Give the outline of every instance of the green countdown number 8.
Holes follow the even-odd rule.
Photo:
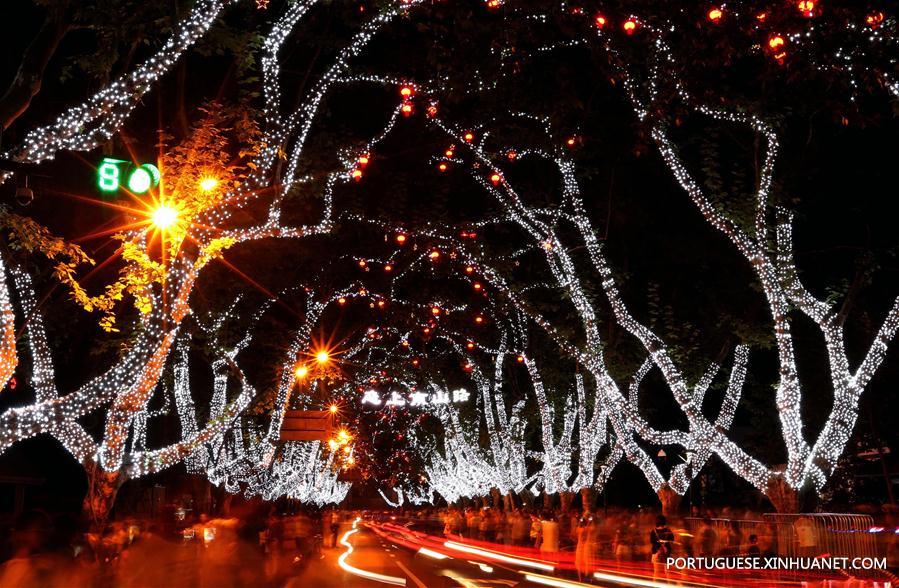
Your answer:
[[[117,163],[113,163],[112,161],[104,161],[98,169],[98,185],[101,191],[115,191],[119,189],[119,181],[120,171]]]

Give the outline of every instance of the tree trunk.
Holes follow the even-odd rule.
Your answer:
[[[120,472],[107,472],[92,460],[84,464],[88,482],[88,489],[82,504],[82,512],[89,523],[91,532],[96,533],[102,532],[107,523],[119,489],[125,480],[125,476]]]
[[[564,491],[559,494],[561,510],[566,513],[570,511],[572,503],[573,503],[574,493],[569,491]]]
[[[594,503],[595,496],[594,491],[592,487],[582,487],[580,491],[582,506],[582,512],[592,511]]]
[[[662,505],[662,511],[663,515],[669,518],[677,515],[682,496],[678,494],[667,485],[663,485],[657,492],[658,497]]]
[[[490,492],[493,500],[493,507],[499,509],[502,504],[502,496],[497,488],[492,488]]]
[[[0,131],[7,129],[11,124],[29,108],[32,100],[40,91],[46,67],[56,51],[59,44],[70,29],[66,13],[66,2],[59,2],[56,6],[51,8],[40,30],[26,49],[23,55],[15,77],[0,99]]]
[[[504,496],[504,507],[507,512],[511,512],[515,507],[515,503],[513,494],[510,489]]]
[[[774,507],[776,512],[785,514],[803,512],[813,512],[817,505],[818,494],[812,487],[807,487],[796,490],[787,484],[783,476],[774,476],[769,481],[765,494]]]

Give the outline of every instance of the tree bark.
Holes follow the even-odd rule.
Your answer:
[[[660,488],[657,492],[658,497],[662,505],[662,512],[664,516],[669,518],[677,515],[682,496],[678,494],[672,489],[666,485]]]
[[[59,2],[57,6],[51,9],[37,34],[24,52],[15,77],[0,100],[0,130],[5,130],[29,108],[32,100],[40,91],[46,67],[58,48],[60,42],[71,29],[66,17],[66,2]]]
[[[593,505],[595,497],[594,491],[592,487],[582,487],[580,491],[582,506],[582,511],[586,512],[593,510]]]
[[[125,480],[125,476],[119,472],[108,473],[94,461],[90,460],[84,464],[88,482],[88,489],[82,504],[82,512],[90,526],[91,532],[96,533],[102,532],[107,523],[119,489]]]

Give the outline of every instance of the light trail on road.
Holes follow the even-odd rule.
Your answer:
[[[353,546],[349,543],[348,538],[352,535],[358,532],[358,529],[354,528],[346,532],[339,542],[348,549],[338,558],[338,565],[345,571],[351,574],[379,582],[393,585],[406,586],[406,579],[398,577],[386,575],[357,568],[347,563],[346,560],[353,551]]]

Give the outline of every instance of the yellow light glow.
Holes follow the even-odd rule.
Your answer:
[[[216,188],[218,184],[218,180],[213,177],[207,177],[200,180],[199,185],[200,189],[205,192],[211,192]]]
[[[336,404],[332,404],[329,408],[330,412],[333,414],[338,412],[338,408]]]
[[[308,374],[308,369],[306,366],[302,365],[298,366],[295,370],[295,375],[297,379],[301,379],[305,378]]]
[[[178,218],[178,211],[168,205],[162,204],[152,212],[152,223],[159,229],[164,230],[168,228],[176,222]]]
[[[329,448],[333,451],[336,450],[339,446],[338,442],[336,440],[332,439],[328,441]]]
[[[326,351],[320,351],[316,354],[316,358],[317,362],[322,363],[326,363],[330,360],[330,356],[328,352]]]

